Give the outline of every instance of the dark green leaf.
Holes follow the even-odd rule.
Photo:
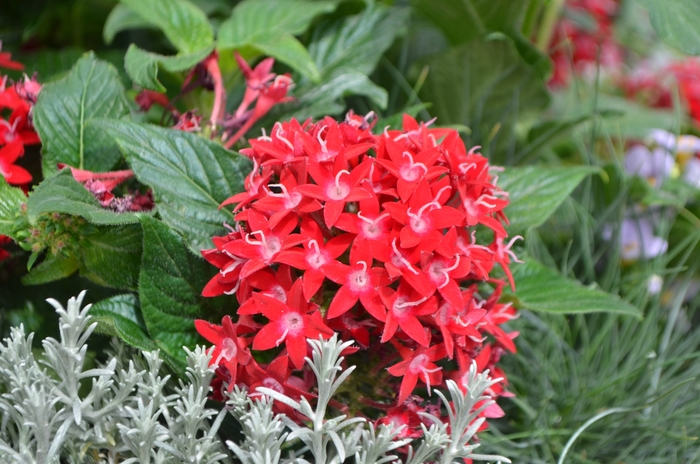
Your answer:
[[[306,30],[315,16],[335,10],[337,0],[325,1],[291,0],[245,0],[236,6],[230,18],[223,23],[219,29],[219,47],[223,49],[251,46],[268,55],[275,57],[314,81],[319,79],[319,72],[308,52],[293,36],[300,34]]]
[[[552,69],[549,58],[521,33],[521,25],[528,2],[524,1],[500,0],[466,0],[462,1],[442,0],[411,0],[416,12],[432,21],[445,35],[452,45],[461,45],[472,40],[486,37],[489,33],[498,32],[505,34],[512,39],[519,54],[525,61],[536,69],[541,78],[547,78]]]
[[[318,28],[309,47],[309,51],[324,79],[328,79],[340,72],[352,71],[368,75],[373,71],[381,57],[398,36],[402,35],[405,31],[409,11],[407,9],[391,8],[375,4],[367,7],[361,14],[332,22]]]
[[[57,212],[83,217],[89,222],[96,224],[116,224],[137,223],[138,219],[134,213],[118,213],[102,208],[94,196],[81,184],[75,181],[69,169],[64,169],[47,178],[35,188],[27,201],[27,211],[30,222],[34,223],[41,214]]]
[[[528,258],[523,264],[512,264],[511,267],[515,282],[516,290],[514,295],[508,288],[504,293],[504,300],[513,302],[518,308],[538,311],[568,314],[602,312],[630,315],[641,318],[642,314],[639,309],[615,296],[595,288],[583,286],[577,281],[568,278],[532,259]]]
[[[14,223],[21,209],[21,205],[28,200],[21,189],[13,187],[7,184],[4,178],[0,178],[0,235],[14,236]]]
[[[30,53],[23,53],[13,54],[13,58],[25,65],[25,69],[21,72],[17,71],[16,73],[11,71],[7,72],[11,79],[19,80],[24,72],[31,77],[35,72],[40,83],[47,83],[61,77],[64,73],[68,72],[79,58],[84,54],[83,50],[76,48],[63,48],[60,50],[43,50]]]
[[[34,124],[43,142],[42,159],[43,172],[46,177],[57,170],[57,163],[64,163],[71,166],[92,171],[107,171],[114,167],[120,157],[118,149],[106,134],[88,124],[93,117],[121,119],[129,113],[123,87],[116,70],[113,66],[95,58],[94,54],[88,53],[77,62],[69,74],[60,80],[44,85],[34,109]]]
[[[687,53],[694,55],[700,55],[700,21],[700,3],[696,0],[639,0],[648,10],[652,25],[656,31],[663,40]]]
[[[520,59],[512,41],[504,37],[495,37],[490,40],[476,39],[417,63],[417,70],[427,65],[429,72],[421,93],[423,102],[433,102],[432,113],[437,117],[440,124],[463,124],[472,130],[471,144],[488,145],[492,136],[498,132],[508,134],[519,118],[536,113],[548,104],[549,98],[544,81],[537,71]]]
[[[117,4],[110,13],[105,23],[103,31],[103,37],[106,44],[111,44],[116,34],[124,30],[131,29],[151,28],[153,27],[151,23],[145,20],[139,15],[125,5],[121,4]]]
[[[142,223],[144,238],[144,249],[139,282],[139,292],[143,317],[149,333],[158,347],[175,358],[184,359],[183,345],[193,348],[198,339],[194,326],[194,319],[203,316],[201,291],[205,284],[209,269],[205,261],[191,254],[180,236],[165,224],[152,218],[142,217]]]
[[[101,121],[98,126],[117,140],[137,178],[142,182],[152,187],[159,213],[164,222],[183,233],[190,248],[197,254],[203,248],[211,247],[211,237],[226,232],[221,223],[232,220],[232,214],[225,209],[219,209],[220,203],[236,193],[242,191],[244,178],[251,166],[248,160],[225,149],[220,145],[193,134],[159,127],[123,121]]]
[[[196,53],[171,56],[166,56],[144,51],[132,43],[127,51],[124,61],[124,65],[127,73],[133,82],[137,85],[144,88],[163,92],[167,89],[157,80],[159,65],[168,71],[174,72],[183,71],[191,68],[204,59],[213,50],[213,46],[209,46]]]
[[[131,294],[122,294],[97,302],[90,308],[89,313],[93,321],[98,322],[98,331],[117,337],[129,345],[144,350],[152,351],[158,348],[148,334],[140,310],[137,297]]]
[[[346,107],[343,97],[354,95],[366,96],[382,109],[387,106],[387,92],[369,79],[368,75],[372,73],[382,55],[391,45],[398,36],[404,33],[408,15],[407,9],[391,8],[379,5],[373,5],[357,15],[329,22],[317,28],[308,50],[321,74],[321,83],[304,82],[295,90],[296,104],[291,105],[287,117],[307,118],[342,113]]]
[[[142,236],[141,227],[135,224],[116,226],[101,226],[96,234],[90,235],[81,247],[80,270],[81,275],[101,285],[116,288],[131,290],[136,290],[138,282],[142,248]]]
[[[22,283],[25,285],[37,285],[55,281],[68,277],[78,270],[79,266],[79,260],[74,256],[66,257],[60,255],[56,256],[50,256],[38,265],[32,268],[28,275],[22,276]]]
[[[356,72],[349,71],[336,75],[331,79],[318,85],[309,86],[306,92],[298,99],[298,103],[301,108],[290,116],[300,119],[343,113],[345,106],[342,97],[353,95],[363,95],[367,97],[381,108],[386,108],[388,98],[387,91],[375,84],[366,75]]]
[[[599,172],[598,168],[586,166],[559,167],[529,166],[507,168],[499,176],[498,186],[509,193],[510,203],[505,212],[510,222],[508,229],[510,234],[521,233],[532,227],[537,227],[547,220],[585,177],[594,173]]]
[[[204,49],[209,47],[214,43],[213,32],[205,13],[187,0],[122,0],[120,1],[144,20],[159,28],[178,51],[184,54],[190,54],[197,53]]]

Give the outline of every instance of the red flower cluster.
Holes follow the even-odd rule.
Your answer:
[[[15,164],[16,160],[24,154],[24,145],[31,145],[40,143],[39,138],[33,127],[31,119],[31,111],[42,86],[34,79],[26,78],[20,82],[9,84],[7,76],[0,76],[0,172],[7,182],[12,185],[25,186],[31,182],[32,176],[27,170]],[[19,70],[24,69],[21,64],[10,60],[10,54],[3,51],[0,55],[0,67]]]
[[[24,168],[15,164],[18,158],[24,155],[24,145],[38,144],[39,140],[31,121],[31,112],[41,87],[35,79],[26,78],[21,82],[10,84],[7,76],[0,75],[0,173],[8,184],[22,187],[26,192],[32,179],[31,174]],[[15,70],[21,70],[25,67],[21,63],[11,60],[11,54],[7,52],[0,52],[0,67]],[[7,259],[11,256],[7,250],[0,248],[0,262]],[[9,237],[0,235],[0,247],[12,242]],[[0,40],[0,51],[3,43]]]
[[[585,27],[570,19],[562,19],[557,26],[549,49],[554,65],[554,72],[548,85],[555,87],[564,86],[568,84],[573,73],[584,73],[595,70],[599,61],[602,68],[615,68],[622,61],[622,50],[615,40],[613,30],[613,21],[618,9],[618,2],[614,0],[569,0],[565,7],[571,11],[589,15],[595,24],[595,28]]]
[[[213,52],[190,72],[182,85],[181,92],[183,94],[199,86],[215,91],[214,105],[210,122],[212,133],[219,135],[227,148],[231,148],[257,121],[268,113],[274,106],[292,100],[287,94],[293,83],[289,74],[278,75],[273,72],[274,58],[265,58],[254,69],[235,51],[235,58],[246,82],[246,89],[241,103],[233,114],[225,114],[226,100],[226,93],[218,63],[218,52]],[[155,103],[169,110],[175,124],[174,129],[190,132],[202,130],[202,117],[191,111],[180,114],[165,94],[150,90],[143,90],[136,97],[136,102],[143,111],[148,111]],[[217,131],[218,125],[222,128]]]
[[[655,69],[644,68],[637,70],[630,76],[625,76],[620,79],[620,85],[627,98],[634,99],[654,108],[673,108],[672,97],[673,89],[677,86],[682,100],[689,115],[696,123],[700,126],[700,60],[693,58],[689,58],[684,60],[671,62]]]
[[[204,258],[221,270],[203,289],[203,296],[236,295],[240,304],[235,321],[226,316],[221,327],[202,321],[195,322],[199,333],[215,345],[212,362],[219,366],[218,373],[230,385],[271,385],[293,396],[310,389],[303,379],[289,374],[288,361],[297,369],[302,369],[308,348],[306,340],[340,333],[343,339],[354,339],[364,351],[387,353],[388,373],[396,379],[397,405],[407,400],[420,380],[429,389],[442,385],[446,378],[462,379],[475,359],[480,370],[492,369],[504,351],[515,352],[514,333],[507,333],[499,326],[516,315],[513,307],[498,302],[505,280],[489,276],[497,263],[513,283],[508,264],[516,259],[504,228],[507,194],[497,187],[486,157],[466,148],[455,129],[433,129],[404,115],[403,130],[385,130],[381,136],[372,135],[370,119],[350,114],[341,124],[328,117],[316,123],[292,121],[275,124],[271,134],[250,140],[251,147],[242,151],[255,165],[245,180],[245,190],[222,203],[234,206],[236,225],[225,237],[212,237],[216,248],[202,251]],[[284,347],[265,370],[250,354],[249,349],[264,351]],[[489,245],[476,243],[477,229],[491,230],[493,238]]]

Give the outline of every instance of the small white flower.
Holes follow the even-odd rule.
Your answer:
[[[647,290],[650,295],[654,295],[659,294],[663,286],[663,278],[656,274],[652,274],[649,278],[647,282]]]

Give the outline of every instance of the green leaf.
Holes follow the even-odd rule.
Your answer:
[[[324,80],[343,72],[352,71],[368,75],[373,71],[382,56],[397,37],[405,33],[409,13],[408,9],[386,7],[378,4],[368,6],[361,14],[328,23],[316,29],[309,51],[322,75]]]
[[[510,222],[508,229],[510,235],[521,233],[530,228],[539,226],[547,220],[585,177],[601,171],[597,168],[587,166],[559,167],[529,166],[527,167],[510,167],[500,174],[498,183],[499,187],[509,194],[510,205],[504,211]]]
[[[14,236],[14,224],[17,217],[21,210],[21,205],[28,200],[21,189],[13,187],[6,183],[5,178],[0,178],[0,235]]]
[[[319,85],[311,86],[298,100],[298,104],[301,108],[289,116],[300,119],[342,113],[346,106],[342,98],[351,95],[363,95],[367,97],[381,108],[386,108],[388,99],[387,91],[375,84],[365,74],[349,71],[334,76],[333,78]]]
[[[173,72],[183,71],[191,68],[208,56],[213,49],[213,45],[191,54],[184,54],[172,56],[166,56],[144,51],[134,44],[130,44],[124,59],[124,65],[127,73],[135,85],[148,89],[164,92],[166,89],[157,79],[159,65],[168,71]]]
[[[105,23],[103,31],[103,37],[106,44],[111,44],[116,34],[124,30],[133,29],[151,28],[154,26],[151,23],[145,20],[139,15],[125,5],[121,4],[117,4],[110,13]]]
[[[577,281],[565,277],[531,258],[527,258],[523,264],[512,264],[511,268],[514,277],[516,290],[514,295],[508,288],[504,292],[504,300],[513,302],[517,308],[535,311],[570,314],[602,312],[629,315],[641,318],[642,314],[639,309],[615,296],[595,288],[583,286]]]
[[[199,339],[194,326],[194,319],[203,315],[201,291],[205,284],[209,270],[206,262],[188,252],[187,248],[181,237],[165,224],[149,217],[143,217],[142,222],[144,241],[144,249],[139,282],[139,293],[143,317],[149,333],[158,347],[175,358],[184,359],[183,346],[193,347]]]
[[[386,90],[373,83],[368,77],[373,71],[382,55],[391,45],[398,36],[404,33],[408,15],[408,9],[391,8],[376,4],[368,7],[360,14],[342,19],[328,22],[316,28],[308,50],[321,74],[321,83],[302,82],[295,92],[296,104],[289,105],[290,111],[285,117],[307,118],[342,113],[346,107],[343,97],[354,95],[364,95],[381,108],[386,108],[388,98]]]
[[[139,265],[141,261],[142,247],[142,228],[135,224],[116,226],[101,226],[96,234],[89,235],[81,247],[80,266],[81,275],[101,285],[116,288],[131,290],[136,290],[139,276]]]
[[[120,294],[96,303],[88,310],[93,322],[98,322],[97,331],[117,337],[129,345],[147,351],[151,351],[158,348],[148,334],[139,306],[137,297],[132,294]]]
[[[49,50],[33,51],[30,53],[21,53],[13,54],[13,58],[25,65],[24,71],[13,71],[9,70],[6,74],[12,79],[17,80],[21,79],[23,74],[30,76],[36,73],[39,81],[45,84],[61,77],[70,70],[77,60],[84,54],[84,50],[73,47],[69,47],[58,50]],[[3,69],[3,75],[6,73]]]
[[[66,257],[60,255],[56,256],[50,256],[38,265],[32,268],[28,275],[23,276],[21,280],[24,285],[37,285],[55,281],[68,277],[78,270],[79,266],[79,260],[73,256]]]
[[[128,115],[128,108],[124,90],[116,70],[112,65],[96,59],[93,53],[87,53],[78,61],[67,76],[55,82],[44,85],[34,109],[34,125],[43,143],[42,156],[43,175],[49,175],[57,170],[57,163],[64,163],[77,168],[93,171],[108,171],[121,159],[118,149],[106,134],[88,124],[93,117],[121,119]]]
[[[338,0],[324,1],[294,0],[245,0],[235,7],[230,18],[223,22],[218,30],[219,45],[221,49],[239,48],[250,46],[285,63],[313,81],[317,81],[321,77],[315,64],[308,52],[293,36],[304,32],[317,15],[332,12],[336,7]]]
[[[226,233],[221,223],[232,220],[232,214],[227,209],[219,209],[219,205],[231,196],[243,190],[243,181],[250,168],[249,160],[225,149],[221,145],[190,133],[130,122],[109,120],[98,123],[102,130],[114,137],[125,154],[130,165],[139,181],[152,187],[159,214],[165,223],[183,233],[190,248],[198,255],[201,249],[211,247],[211,236]]]
[[[41,214],[57,212],[83,217],[90,223],[103,225],[116,224],[137,223],[138,219],[135,213],[118,213],[102,208],[94,196],[81,184],[73,179],[70,169],[63,169],[41,182],[30,195],[27,201],[27,212],[29,221],[33,224]]]
[[[700,3],[696,0],[640,0],[641,4],[648,9],[652,25],[661,38],[668,43],[689,54],[700,55],[700,20]]]
[[[529,39],[521,34],[521,26],[528,2],[524,1],[500,0],[466,0],[457,2],[450,0],[411,0],[416,12],[428,19],[443,32],[452,45],[460,45],[475,39],[483,38],[494,32],[500,32],[510,37],[521,57],[538,71],[541,78],[546,79],[551,71],[551,64],[548,56],[540,51]]]
[[[432,114],[438,117],[439,125],[462,124],[469,127],[472,132],[470,144],[488,146],[494,134],[510,134],[519,118],[536,113],[548,104],[549,96],[545,83],[537,70],[520,59],[511,39],[501,36],[489,40],[477,39],[417,62],[416,70],[428,65],[429,72],[421,93],[422,101],[433,103]]]
[[[161,30],[178,51],[184,54],[193,54],[211,46],[214,42],[213,32],[205,13],[187,0],[121,0],[121,2],[143,19]]]

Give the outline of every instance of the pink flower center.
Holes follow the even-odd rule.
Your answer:
[[[379,216],[374,220],[364,217],[361,212],[357,213],[358,218],[362,220],[361,228],[364,235],[368,238],[372,239],[376,239],[382,236],[384,232],[384,228],[379,225],[379,222],[388,217],[389,217],[389,213],[385,213]]]
[[[343,174],[349,174],[348,170],[340,170],[336,175],[334,184],[330,184],[326,190],[326,194],[329,199],[334,200],[343,200],[350,194],[351,188],[347,183],[340,183],[340,176]]]
[[[270,389],[280,393],[284,393],[284,388],[280,382],[275,379],[271,377],[266,377],[262,382],[262,386],[263,386]]]
[[[228,361],[230,361],[236,357],[238,349],[235,342],[230,338],[226,337],[222,342],[221,347],[221,352],[220,357]]]
[[[286,333],[290,335],[298,335],[303,331],[304,327],[304,322],[303,317],[300,313],[296,312],[290,312],[282,316],[281,324],[284,328]]]
[[[314,238],[308,242],[311,250],[306,254],[306,261],[309,266],[314,269],[319,269],[329,261],[328,257],[326,253],[320,250],[318,243]]]
[[[411,154],[407,151],[403,153],[403,157],[408,157],[408,163],[402,164],[399,168],[399,174],[404,181],[410,182],[417,181],[421,176],[425,175],[428,171],[428,169],[424,163],[414,162]]]
[[[272,236],[267,239],[262,231],[255,231],[246,235],[245,241],[249,244],[254,245],[259,247],[258,251],[262,259],[268,263],[281,249],[281,241],[276,236]],[[252,235],[260,235],[261,239],[260,241],[256,241],[249,238]]]
[[[359,293],[365,292],[370,284],[370,278],[367,272],[368,264],[364,261],[359,261],[358,264],[362,265],[362,269],[350,273],[348,277],[348,282],[350,286],[354,292]]]
[[[412,374],[419,374],[424,368],[425,370],[425,365],[429,362],[429,358],[424,354],[420,354],[414,358],[411,362],[408,367],[408,371]]]

